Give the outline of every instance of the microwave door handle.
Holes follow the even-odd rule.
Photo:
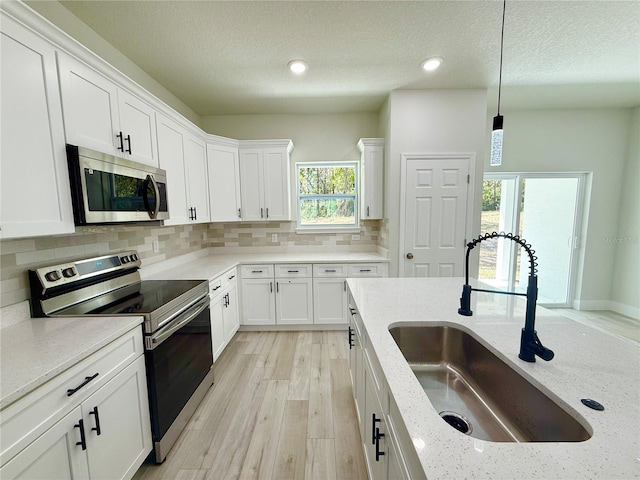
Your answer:
[[[146,180],[147,182],[151,180],[155,193],[155,204],[153,210],[149,210],[148,213],[151,219],[156,219],[160,206],[160,193],[159,188],[155,179],[152,175],[148,174]],[[145,197],[146,195],[146,188],[145,190]]]
[[[193,306],[184,314],[188,315],[184,319],[180,319],[177,323],[168,325],[148,338],[150,345],[148,343],[148,349],[153,350],[171,336],[174,332],[178,330],[198,316],[202,312],[210,306],[209,298],[207,295],[205,298]]]

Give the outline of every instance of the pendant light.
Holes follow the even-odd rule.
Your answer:
[[[500,113],[501,87],[502,72],[503,52],[504,28],[506,4],[506,0],[503,0],[503,10],[501,36],[500,53],[500,59],[499,82],[498,93],[497,114],[493,119],[493,124],[491,140],[490,166],[500,166],[502,162],[503,130],[503,117]]]

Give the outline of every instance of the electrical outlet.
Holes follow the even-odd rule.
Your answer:
[[[202,233],[202,239],[203,241],[207,241],[207,233],[208,232],[204,231]]]
[[[153,252],[156,253],[160,252],[159,251],[159,242],[158,240],[154,240],[152,243]]]
[[[360,235],[356,234],[355,234],[351,236],[351,240],[354,241],[360,240]]]
[[[272,243],[277,243],[278,239],[277,238],[277,234],[273,233],[275,234],[272,234],[271,239]]]

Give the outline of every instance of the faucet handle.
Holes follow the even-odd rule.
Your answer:
[[[458,314],[465,316],[472,316],[473,313],[470,306],[471,300],[471,292],[472,290],[470,285],[466,284],[463,287],[462,295],[460,298],[460,307],[458,310]]]

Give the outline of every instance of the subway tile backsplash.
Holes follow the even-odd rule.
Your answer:
[[[360,240],[352,240],[352,234],[296,234],[294,222],[238,223],[218,223],[162,227],[158,226],[103,226],[77,227],[74,234],[0,241],[0,306],[14,305],[30,298],[27,269],[93,256],[104,255],[131,249],[138,252],[144,265],[148,265],[210,247],[216,247],[215,251],[220,252],[227,248],[236,252],[244,247],[253,252],[273,248],[289,251],[298,249],[331,247],[341,249],[370,251],[376,249],[381,240],[380,221],[366,221],[361,224]],[[158,241],[159,251],[153,252],[153,241]],[[277,242],[272,242],[272,234],[277,234]]]

